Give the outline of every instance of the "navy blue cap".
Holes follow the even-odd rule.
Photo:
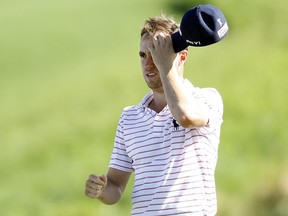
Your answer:
[[[228,31],[228,25],[225,17],[221,10],[215,6],[210,4],[205,5],[198,5],[188,10],[184,15],[181,21],[180,26],[180,30],[171,35],[174,50],[176,53],[183,50],[189,46],[200,47],[210,45],[220,41],[227,35]]]

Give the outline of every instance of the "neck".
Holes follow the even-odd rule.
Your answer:
[[[161,93],[153,91],[153,95],[154,97],[152,101],[151,102],[148,107],[158,113],[162,111],[163,109],[167,104],[166,99],[164,93],[165,92]]]

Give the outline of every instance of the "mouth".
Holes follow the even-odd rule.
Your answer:
[[[154,73],[150,72],[152,73],[147,73],[146,76],[148,77],[152,77],[157,75],[157,73]]]

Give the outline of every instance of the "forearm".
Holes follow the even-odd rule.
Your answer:
[[[107,185],[99,197],[96,198],[103,203],[108,205],[112,205],[116,203],[120,200],[121,197],[123,192],[122,191],[120,187],[116,185],[111,181],[108,179]]]
[[[208,119],[201,104],[195,99],[190,91],[185,90],[184,79],[177,74],[177,72],[172,69],[167,73],[161,73],[161,78],[165,94],[165,97],[170,110],[175,119],[184,127],[198,127],[205,126],[208,120]]]

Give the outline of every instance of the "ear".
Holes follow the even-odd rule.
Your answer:
[[[184,49],[186,50],[183,50],[179,53],[181,62],[184,63],[186,62],[188,55],[188,50]]]

